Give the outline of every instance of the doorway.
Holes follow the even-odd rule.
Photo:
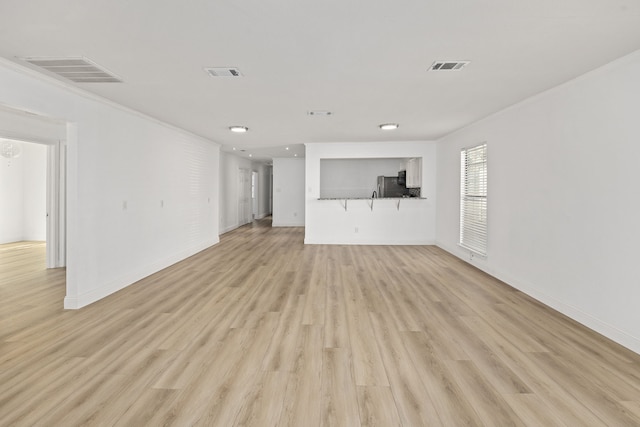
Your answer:
[[[47,182],[46,178],[48,149],[46,145],[4,139],[0,139],[0,205],[2,209],[0,213],[0,244],[23,242],[46,242],[47,232]]]
[[[65,122],[18,109],[0,105],[0,146],[2,149],[0,160],[10,162],[9,166],[4,165],[6,173],[12,165],[16,167],[10,173],[17,177],[16,170],[18,163],[33,157],[33,152],[40,152],[40,159],[44,158],[44,164],[40,163],[36,165],[30,163],[25,171],[22,163],[23,181],[28,182],[44,181],[44,188],[36,191],[44,196],[45,200],[37,202],[37,195],[26,196],[29,200],[26,206],[29,211],[25,216],[34,216],[33,220],[29,220],[29,233],[20,233],[27,236],[43,235],[46,242],[46,269],[66,266],[66,161],[65,141],[68,127]],[[2,192],[18,192],[17,178],[4,181]],[[2,217],[7,218],[16,212],[9,212],[3,203]],[[29,193],[34,192],[33,185],[29,184]],[[44,216],[44,225],[38,221]],[[34,210],[33,206],[43,206]]]

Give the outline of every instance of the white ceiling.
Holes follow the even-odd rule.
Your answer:
[[[19,63],[21,57],[86,57],[122,78],[124,83],[74,84],[94,93],[222,144],[223,149],[259,158],[278,156],[304,155],[303,142],[433,140],[521,100],[559,84],[640,48],[640,0],[318,0],[182,0],[0,0],[0,56]],[[459,72],[427,72],[434,60],[471,60],[471,64]],[[210,78],[203,67],[238,67],[244,76],[239,78]],[[379,123],[398,122],[401,127],[394,131],[380,131]],[[308,110],[332,110],[330,117],[308,117]],[[230,125],[249,126],[248,134],[235,134],[228,131]]]

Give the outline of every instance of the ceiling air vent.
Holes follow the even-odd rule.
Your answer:
[[[69,58],[41,58],[30,57],[22,59],[31,64],[44,69],[59,76],[77,83],[120,83],[123,81],[118,77],[85,58],[81,57]]]
[[[242,76],[242,75],[239,69],[234,67],[216,67],[212,68],[205,68],[205,70],[210,76],[215,77],[238,77]]]
[[[431,66],[429,71],[458,71],[465,67],[471,61],[435,61]]]

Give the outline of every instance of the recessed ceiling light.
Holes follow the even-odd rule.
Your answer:
[[[289,150],[289,147],[285,147],[285,150]]]
[[[297,157],[297,154],[294,154],[294,157]]]
[[[242,126],[230,126],[229,129],[230,131],[238,133],[244,133],[248,131],[248,127]]]
[[[387,124],[383,124],[379,125],[379,128],[383,130],[394,130],[398,128],[399,126],[399,124],[395,123],[385,123]]]
[[[237,150],[236,147],[233,147],[232,150],[235,151]]]
[[[313,116],[328,116],[332,115],[332,112],[330,111],[312,110],[313,111],[308,111],[308,115]]]
[[[249,154],[249,157],[252,157],[252,154]]]

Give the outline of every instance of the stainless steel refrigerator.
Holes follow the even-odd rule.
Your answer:
[[[398,176],[387,177],[383,176],[378,176],[377,181],[377,193],[378,197],[402,197],[406,194],[408,194],[407,189],[404,185],[398,184]]]

